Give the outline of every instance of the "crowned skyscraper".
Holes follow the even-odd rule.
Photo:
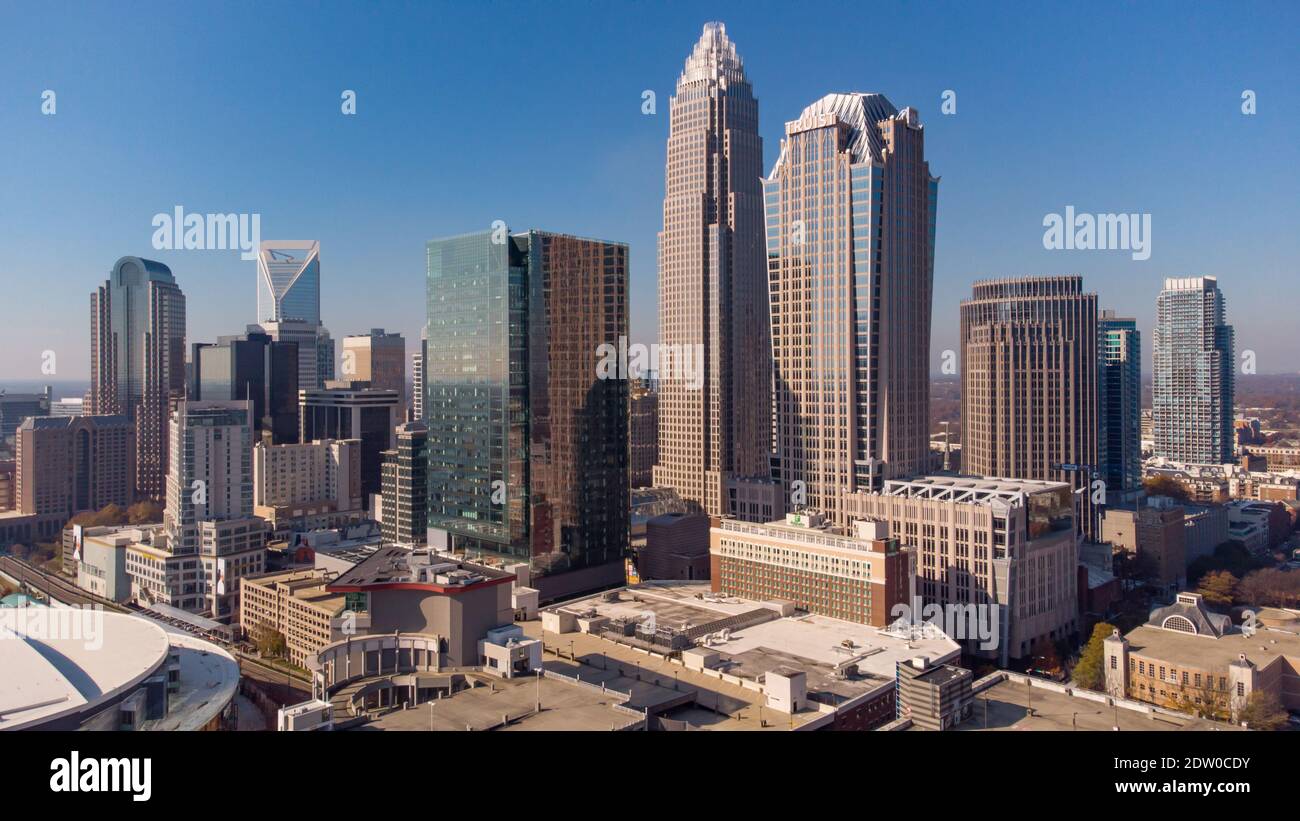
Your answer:
[[[326,380],[334,379],[334,343],[321,321],[319,242],[314,240],[268,240],[262,242],[258,259],[258,324],[276,342],[293,342],[297,343],[300,366],[299,385],[302,389],[322,388]]]
[[[671,101],[662,231],[658,251],[660,347],[690,352],[689,368],[660,366],[659,461],[653,472],[655,485],[676,487],[681,496],[713,515],[732,513],[728,485],[736,479],[768,476],[770,440],[770,348],[768,343],[766,274],[763,262],[762,143],[758,133],[758,105],[738,54],[721,23],[708,23],[684,66]]]
[[[791,506],[819,509],[844,528],[852,516],[847,495],[881,489],[885,479],[911,478],[927,470],[929,402],[928,370],[938,178],[931,176],[924,149],[924,133],[915,109],[898,110],[881,94],[829,94],[806,108],[798,120],[787,122],[780,156],[764,185],[775,400],[775,442],[782,485]]]

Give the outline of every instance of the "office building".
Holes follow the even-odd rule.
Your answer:
[[[384,540],[409,545],[425,545],[428,504],[428,431],[423,422],[410,422],[398,426],[395,433],[396,447],[383,453],[382,476],[382,510],[381,527]]]
[[[11,393],[0,387],[0,444],[13,441],[18,426],[26,417],[43,417],[50,416],[52,412],[52,388],[47,385],[42,393]]]
[[[1099,322],[1098,340],[1100,360],[1098,378],[1099,420],[1099,472],[1101,480],[1105,482],[1105,502],[1110,507],[1134,502],[1140,494],[1142,486],[1141,429],[1141,351],[1140,336],[1135,319],[1117,317],[1112,310],[1103,310]]]
[[[1099,529],[1093,496],[1094,473],[1098,473],[1098,323],[1096,295],[1084,292],[1081,276],[1045,276],[982,281],[975,284],[972,298],[961,303],[962,385],[962,468],[969,475],[1069,482],[1081,506],[1077,526],[1093,540]]]
[[[363,506],[370,510],[370,497],[382,490],[381,475],[382,453],[393,447],[393,430],[400,421],[401,396],[397,391],[373,389],[363,382],[329,381],[323,389],[299,390],[300,420],[299,440],[303,442],[331,439],[360,439],[359,468]]]
[[[250,331],[256,329],[263,332],[276,342],[296,343],[298,354],[298,386],[300,390],[322,388],[326,382],[334,379],[334,343],[328,331],[322,325],[299,320],[263,321],[258,326],[250,326]]]
[[[298,444],[272,445],[260,442],[255,445],[253,453],[254,488],[254,514],[268,522],[268,539],[284,539],[293,533],[344,526],[365,517],[361,487],[360,440],[323,440]]]
[[[286,655],[290,662],[302,668],[308,668],[323,647],[345,638],[345,626],[358,627],[355,613],[350,619],[344,615],[346,594],[327,591],[326,586],[336,574],[317,569],[295,569],[256,576],[243,577],[240,581],[239,625],[244,635],[254,637],[266,630],[277,632],[284,638]]]
[[[1187,528],[1184,508],[1169,497],[1158,496],[1146,498],[1145,503],[1135,508],[1110,508],[1105,511],[1102,525],[1101,538],[1112,545],[1115,549],[1147,558],[1154,576],[1150,581],[1170,592],[1180,590],[1186,581],[1187,556],[1186,541]]]
[[[427,357],[427,326],[422,329],[420,337],[420,350],[411,356],[412,364],[412,399],[410,421],[422,421],[424,417],[425,387],[425,369],[424,364]]]
[[[826,514],[837,527],[849,526],[843,497],[850,492],[879,490],[885,480],[921,475],[929,469],[929,363],[934,244],[938,183],[925,160],[924,132],[915,109],[898,110],[882,94],[830,94],[805,108],[798,120],[787,122],[780,157],[764,185],[773,369],[776,453],[784,498]]]
[[[1062,482],[1031,480],[929,476],[907,481],[888,481],[881,492],[856,494],[852,500],[858,518],[886,523],[889,533],[904,546],[916,549],[917,593],[923,606],[974,608],[980,619],[980,628],[997,628],[991,643],[966,634],[966,651],[976,657],[998,659],[1001,666],[1037,652],[1042,642],[1075,637],[1078,631],[1077,592],[1078,543],[1070,485]]]
[[[387,332],[380,327],[363,334],[346,336],[343,341],[340,372],[344,381],[368,382],[373,389],[396,391],[405,402],[405,341],[401,334]]]
[[[654,471],[654,485],[672,487],[712,517],[733,513],[728,496],[736,481],[768,477],[771,421],[770,392],[771,380],[766,275],[763,259],[762,142],[758,132],[758,104],[737,51],[722,23],[710,22],[686,61],[670,104],[662,231],[657,240],[660,350],[669,350],[674,361],[658,363],[659,462]]]
[[[630,486],[634,488],[649,487],[653,482],[653,469],[658,460],[658,394],[644,382],[632,384],[630,392],[629,435]]]
[[[498,238],[489,232],[433,241],[428,244],[428,355],[425,365],[429,466],[429,530],[439,549],[462,549],[506,560],[528,560],[553,590],[564,574],[567,584],[600,586],[620,579],[628,534],[628,381],[621,371],[600,374],[601,350],[615,350],[627,332],[627,245],[545,232],[531,231]]]
[[[190,400],[252,400],[252,404],[255,439],[267,438],[273,445],[297,442],[298,426],[299,354],[296,342],[275,341],[258,326],[254,325],[244,335],[220,337],[216,344],[196,342],[192,347]]]
[[[136,257],[124,257],[116,263],[108,280],[91,295],[91,381],[86,412],[92,415],[126,415],[136,426],[136,465],[135,494],[141,499],[161,500],[165,495],[170,449],[167,442],[169,405],[185,397],[185,299],[169,268],[161,263]]]
[[[725,519],[710,530],[710,582],[714,592],[762,600],[773,599],[793,602],[797,608],[812,613],[883,628],[897,619],[891,612],[896,605],[910,605],[914,568],[914,551],[903,549],[897,540],[889,537],[886,523],[857,521],[850,535],[837,534],[821,514],[789,513],[783,521],[757,524]]]
[[[1234,437],[1235,360],[1233,326],[1226,324],[1226,302],[1215,277],[1166,278],[1157,302],[1157,318],[1154,332],[1153,419],[1154,454],[1177,463],[1222,464],[1232,461]]]
[[[974,700],[972,693],[973,672],[962,667],[946,664],[933,664],[927,657],[917,656],[907,661],[897,663],[899,717],[909,719],[914,727],[922,730],[941,731],[951,729],[971,717]]]
[[[65,398],[51,402],[49,415],[55,417],[62,417],[81,416],[85,415],[84,410],[84,400],[81,398]]]
[[[171,419],[172,465],[168,478],[167,504],[164,514],[165,545],[135,546],[128,551],[128,569],[139,599],[166,604],[228,624],[237,614],[239,576],[264,572],[265,563],[265,523],[254,515],[252,401],[179,401]]]
[[[112,503],[126,509],[134,500],[136,427],[126,416],[87,416],[83,417],[29,417],[18,427],[15,478],[16,510],[24,514],[52,518],[60,526],[77,513],[99,510]]]
[[[281,322],[287,320],[297,320],[317,325],[321,324],[319,242],[312,240],[268,240],[261,243],[258,259],[257,317],[259,321]]]

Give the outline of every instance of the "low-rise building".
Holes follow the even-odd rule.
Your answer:
[[[1116,698],[1131,698],[1209,718],[1236,719],[1254,691],[1269,691],[1287,710],[1300,711],[1300,633],[1252,624],[1238,629],[1228,617],[1208,611],[1199,593],[1179,593],[1173,604],[1153,610],[1147,622],[1121,637],[1117,632],[1105,641],[1103,666],[1107,693]]]
[[[345,614],[347,595],[326,590],[335,574],[311,568],[241,578],[240,585],[239,625],[246,636],[256,636],[260,630],[272,629],[284,637],[287,657],[295,665],[306,668],[322,647],[358,632],[364,632],[368,625],[368,617],[354,613]]]

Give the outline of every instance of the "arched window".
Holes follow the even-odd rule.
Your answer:
[[[1187,617],[1179,615],[1171,615],[1164,620],[1162,627],[1166,629],[1193,634],[1199,633],[1196,627]]]

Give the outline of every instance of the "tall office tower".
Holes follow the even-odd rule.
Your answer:
[[[1154,455],[1185,464],[1222,464],[1232,461],[1235,387],[1234,329],[1225,322],[1226,303],[1214,276],[1186,278],[1166,278],[1157,302],[1157,320],[1154,332],[1153,428]]]
[[[426,544],[428,454],[427,446],[428,436],[427,427],[421,422],[409,422],[396,427],[396,448],[385,452],[382,467],[382,505],[381,528],[384,540],[413,545]]]
[[[300,442],[329,439],[360,439],[360,470],[363,504],[369,511],[370,497],[382,491],[381,477],[382,453],[393,448],[393,429],[401,422],[400,411],[401,396],[397,391],[373,389],[365,382],[329,381],[323,389],[299,390]]]
[[[319,242],[311,240],[268,240],[262,242],[258,259],[258,320],[277,322],[288,320],[299,320],[317,325],[321,324]]]
[[[410,415],[412,421],[419,421],[424,418],[425,386],[425,363],[427,356],[427,326],[422,329],[420,337],[420,350],[411,356],[412,364],[412,411]]]
[[[983,476],[1069,482],[1081,501],[1078,528],[1092,539],[1099,534],[1098,512],[1091,501],[1093,473],[1098,473],[1098,319],[1096,295],[1084,292],[1080,276],[1043,276],[982,281],[975,284],[972,298],[961,303],[960,337],[962,345],[962,472]]]
[[[918,475],[928,470],[929,359],[934,243],[938,183],[924,158],[924,133],[914,109],[897,110],[882,94],[829,94],[806,108],[798,120],[788,122],[780,156],[765,183],[776,452],[785,499],[799,499],[806,490],[806,506],[822,512],[838,527],[848,527],[847,494],[881,489],[884,480]]]
[[[475,233],[428,243],[428,335],[425,418],[429,442],[429,530],[434,544],[529,560],[539,576],[592,567],[580,583],[598,587],[620,577],[628,533],[627,380],[597,376],[601,345],[616,347],[627,331],[627,245],[533,231],[506,237]]]
[[[263,332],[275,342],[293,343],[297,345],[298,366],[298,385],[300,390],[322,388],[326,381],[334,379],[334,343],[328,332],[323,326],[299,320],[264,321],[257,325],[248,326],[250,332]]]
[[[1099,454],[1101,479],[1106,483],[1106,504],[1111,507],[1130,504],[1140,496],[1142,471],[1140,418],[1141,408],[1141,352],[1140,336],[1135,319],[1117,317],[1113,310],[1103,310],[1099,323],[1098,341],[1100,358],[1098,389],[1100,411]]]
[[[365,334],[347,335],[343,340],[340,372],[344,380],[368,382],[372,388],[397,391],[404,403],[405,391],[405,341],[401,334],[386,332],[382,327]]]
[[[47,385],[41,393],[10,393],[0,387],[0,444],[13,441],[19,424],[27,417],[46,417],[52,414],[52,388]]]
[[[220,621],[236,615],[240,576],[261,573],[265,566],[265,523],[254,515],[252,401],[179,401],[170,418],[171,458],[164,515],[165,553],[161,563],[167,567],[163,599],[168,603],[194,613],[205,613]],[[201,574],[175,573],[171,566],[197,558]]]
[[[24,420],[16,432],[15,509],[26,515],[52,516],[60,520],[60,526],[76,513],[99,510],[112,503],[124,508],[134,501],[136,447],[134,423],[123,415],[110,416],[52,417],[30,417]]]
[[[136,494],[138,498],[163,499],[168,468],[168,417],[170,404],[185,397],[185,343],[186,301],[169,268],[161,263],[136,257],[124,257],[116,263],[108,280],[91,295],[91,381],[86,412],[92,415],[125,415],[137,425]]]
[[[636,489],[652,485],[654,465],[658,462],[658,395],[644,379],[631,387],[629,427],[630,475],[630,485]]]
[[[758,133],[758,105],[738,54],[721,23],[708,23],[684,66],[671,101],[662,230],[658,239],[660,348],[690,355],[689,367],[659,367],[659,462],[654,471],[654,485],[672,487],[711,516],[736,513],[729,499],[736,480],[769,477],[771,379],[766,276],[763,262],[762,143]]]
[[[273,444],[294,443],[298,436],[299,355],[296,342],[276,342],[254,324],[244,335],[220,337],[217,343],[196,343],[192,346],[190,400],[251,400],[253,404],[253,419],[255,438],[269,437]]]

